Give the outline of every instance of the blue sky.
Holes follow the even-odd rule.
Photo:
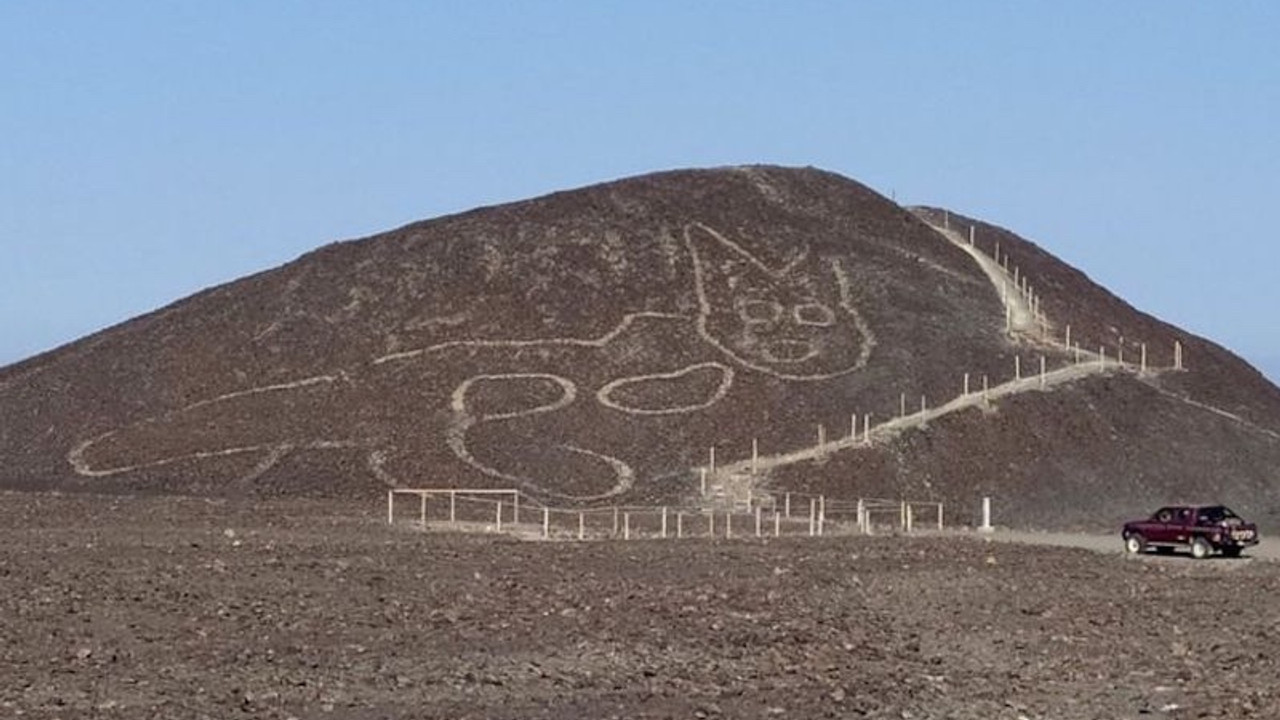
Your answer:
[[[1219,3],[1011,2],[444,2],[75,2],[12,0],[0,11],[0,366],[37,353],[217,284],[281,264],[323,243],[387,230],[409,221],[655,170],[758,162],[817,166],[853,177],[903,202],[941,205],[998,223],[1038,242],[1139,308],[1226,345],[1280,379],[1280,243],[1271,238],[1280,224],[1280,3],[1264,0]]]

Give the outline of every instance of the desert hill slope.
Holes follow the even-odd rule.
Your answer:
[[[1280,516],[1280,391],[1224,349],[1138,312],[1040,248],[1004,230],[931,208],[904,209],[847,178],[812,169],[747,167],[654,174],[416,223],[378,236],[325,246],[286,265],[224,285],[0,371],[0,485],[11,488],[213,494],[372,496],[387,486],[515,487],[550,503],[675,502],[697,492],[699,470],[717,450],[717,487],[945,500],[962,521],[981,495],[994,495],[1004,523],[1053,527],[1095,524],[1172,499],[1219,498],[1270,523]],[[1013,383],[1016,367],[1028,379],[1040,372],[1042,358],[1049,381]],[[1175,343],[1181,343],[1184,369],[1173,371]],[[961,393],[968,372],[971,395],[939,411]]]

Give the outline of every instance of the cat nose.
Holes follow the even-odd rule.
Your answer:
[[[818,354],[816,350],[810,342],[795,340],[784,339],[771,341],[762,348],[763,355],[771,362],[778,363],[798,363],[809,359]]]

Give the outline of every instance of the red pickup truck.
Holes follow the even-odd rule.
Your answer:
[[[1228,508],[1221,505],[1169,506],[1160,508],[1148,519],[1131,521],[1124,524],[1122,534],[1127,552],[1133,554],[1145,552],[1150,548],[1166,552],[1176,548],[1188,548],[1192,556],[1198,559],[1207,557],[1216,552],[1228,557],[1237,557],[1245,547],[1258,544],[1259,537],[1256,526],[1243,520]]]

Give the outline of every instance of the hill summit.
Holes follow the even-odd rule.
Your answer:
[[[5,488],[230,495],[373,495],[388,487],[514,487],[548,502],[576,504],[676,502],[697,494],[705,471],[718,494],[802,492],[944,501],[966,521],[982,495],[995,497],[1001,522],[1026,527],[1098,526],[1176,499],[1214,499],[1273,526],[1280,518],[1280,391],[1230,352],[1135,310],[1032,243],[997,227],[936,208],[903,208],[852,180],[818,170],[756,166],[658,173],[416,223],[375,237],[327,245],[279,268],[220,286],[0,371],[0,482]]]

